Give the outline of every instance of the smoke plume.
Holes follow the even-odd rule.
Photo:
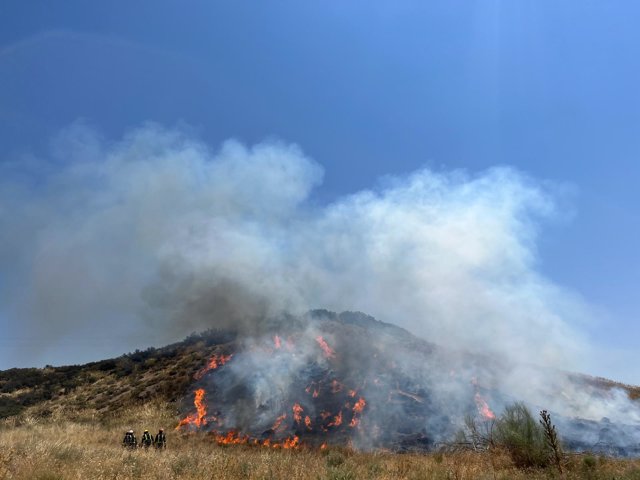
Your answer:
[[[402,340],[374,340],[380,358],[388,355],[398,378],[387,378],[385,395],[397,395],[417,404],[426,401],[400,386],[421,388],[440,417],[427,415],[432,440],[446,437],[457,422],[451,418],[469,408],[475,388],[477,408],[488,409],[478,391],[502,392],[492,397],[497,409],[510,400],[526,399],[533,407],[545,407],[567,418],[576,416],[596,422],[605,416],[616,422],[640,422],[639,410],[622,389],[604,392],[582,380],[572,380],[559,370],[580,370],[580,361],[591,351],[579,331],[589,309],[575,296],[542,275],[537,268],[536,245],[539,225],[555,216],[554,187],[506,167],[479,172],[418,170],[410,175],[382,178],[376,186],[321,205],[312,194],[323,180],[323,168],[295,145],[272,141],[249,146],[230,139],[215,151],[186,131],[147,124],[113,143],[79,122],[60,134],[53,143],[50,158],[27,157],[0,165],[0,314],[13,334],[33,337],[15,356],[15,362],[36,363],[50,351],[69,349],[65,340],[99,337],[104,345],[117,344],[116,352],[176,340],[188,333],[207,328],[232,329],[243,334],[251,353],[236,357],[217,382],[217,392],[233,392],[226,419],[241,427],[263,428],[302,385],[308,365],[316,365],[319,352],[314,327],[301,327],[294,362],[269,364],[261,356],[276,318],[302,318],[309,309],[322,308],[334,311],[363,311],[446,348],[447,355],[437,369],[424,365],[425,355],[403,351]],[[342,345],[340,368],[348,379],[351,363],[375,381],[374,364],[366,365],[371,352]],[[377,400],[379,384],[361,384],[372,420],[388,423],[400,414]],[[599,428],[583,422],[575,439]],[[352,423],[361,420],[353,399],[349,401]],[[637,431],[628,431],[629,443],[637,442]],[[491,361],[482,367],[475,365],[483,355]],[[244,409],[234,401],[240,396],[248,402]],[[468,383],[478,374],[483,384]],[[335,336],[330,339],[339,345],[346,340]],[[474,365],[464,364],[472,352]]]
[[[555,214],[551,188],[511,168],[495,168],[475,175],[462,171],[419,170],[407,176],[383,178],[375,188],[346,195],[326,205],[317,204],[312,191],[322,183],[323,168],[294,145],[274,141],[249,146],[230,140],[215,151],[186,132],[150,124],[134,130],[117,142],[108,142],[84,124],[75,124],[55,140],[50,157],[3,165],[0,183],[0,261],[3,266],[1,289],[3,313],[14,324],[45,339],[37,350],[75,332],[95,332],[113,339],[116,331],[129,339],[121,347],[135,348],[143,337],[164,342],[201,328],[231,326],[259,332],[263,320],[283,312],[298,313],[317,307],[338,311],[361,310],[405,328],[422,337],[458,349],[490,353],[518,362],[571,366],[584,347],[575,325],[585,313],[583,304],[536,270],[536,236],[541,221]]]

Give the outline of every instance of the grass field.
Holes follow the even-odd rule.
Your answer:
[[[90,411],[59,412],[46,419],[28,415],[5,420],[0,425],[0,479],[32,479],[36,480],[160,478],[167,479],[320,479],[534,479],[561,478],[555,469],[523,471],[513,466],[508,455],[501,451],[483,452],[435,453],[426,455],[380,452],[359,453],[343,449],[309,450],[276,450],[264,447],[232,446],[219,446],[202,434],[181,435],[172,430],[177,421],[169,405],[140,406],[112,417],[99,417]],[[640,479],[640,460],[619,460],[582,455],[568,457],[565,462],[565,479]],[[132,427],[138,435],[145,427],[154,433],[161,425],[168,433],[168,447],[166,451],[125,450],[120,445],[124,430]]]

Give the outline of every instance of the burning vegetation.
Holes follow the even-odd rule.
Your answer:
[[[183,418],[175,429],[182,433],[205,431],[216,443],[254,445],[272,448],[295,449],[305,446],[318,448],[334,445],[351,446],[360,450],[381,449],[395,451],[428,451],[452,440],[469,416],[480,429],[489,429],[498,419],[496,413],[513,401],[513,397],[500,389],[499,377],[505,373],[501,366],[487,358],[451,352],[419,340],[399,328],[380,322],[361,314],[333,314],[321,310],[300,322],[282,322],[265,334],[242,338],[214,353],[194,377],[195,385],[182,403]],[[567,435],[566,443],[585,450],[590,446],[580,442],[580,433],[574,434],[574,426],[594,434],[591,425],[556,416]],[[618,452],[623,455],[638,450],[638,446],[626,445]],[[628,437],[635,438],[638,432],[634,430]]]
[[[435,375],[427,375],[425,359],[435,360],[429,348],[417,353],[415,358],[407,357],[423,367],[410,369],[404,364],[406,355],[400,356],[401,343],[407,340],[406,332],[374,321],[367,330],[357,323],[339,322],[321,316],[304,325],[237,343],[235,351],[215,354],[195,376],[196,384],[192,393],[184,402],[185,415],[176,428],[180,432],[207,431],[217,443],[258,445],[273,448],[297,448],[301,446],[352,445],[359,448],[388,448],[396,450],[427,450],[455,430],[455,423],[446,417],[442,407],[449,399],[439,397],[428,390],[428,383],[437,380]],[[461,405],[461,412],[477,407],[479,419],[491,419],[494,415],[481,393],[482,387],[475,381],[467,381],[466,398]],[[382,328],[386,334],[380,338],[375,328]],[[434,372],[438,370],[438,364],[433,362]]]

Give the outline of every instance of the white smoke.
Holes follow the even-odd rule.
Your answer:
[[[577,325],[586,312],[581,302],[536,271],[536,237],[540,221],[555,214],[551,188],[511,168],[496,168],[481,173],[418,171],[408,176],[382,179],[378,187],[340,198],[327,206],[316,203],[312,192],[322,181],[323,169],[296,146],[272,141],[250,147],[229,140],[216,152],[187,133],[150,124],[133,131],[117,142],[107,142],[87,126],[77,123],[57,139],[52,158],[4,166],[0,183],[0,260],[3,272],[0,294],[5,316],[28,332],[38,333],[51,344],[73,331],[91,331],[115,340],[130,335],[121,350],[137,348],[143,335],[157,342],[172,340],[200,328],[239,325],[259,330],[258,320],[284,312],[300,313],[310,308],[360,310],[403,327],[424,338],[455,348],[503,356],[510,361],[571,367],[584,349]]]

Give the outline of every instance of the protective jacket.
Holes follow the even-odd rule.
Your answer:
[[[136,448],[137,444],[137,441],[135,435],[129,432],[128,431],[125,435],[122,443],[123,447],[134,448]]]
[[[151,446],[153,442],[153,438],[150,434],[149,432],[145,431],[142,436],[141,441],[142,447],[143,445],[146,449],[147,448]]]
[[[155,447],[159,449],[164,448],[166,448],[166,436],[164,432],[160,432],[156,435],[155,440]]]

